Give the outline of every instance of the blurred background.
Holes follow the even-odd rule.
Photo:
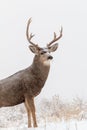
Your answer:
[[[59,36],[59,31],[62,25],[63,29],[63,37],[58,41],[59,45],[59,46],[58,50],[54,53],[52,54],[54,58],[51,64],[51,68],[50,73],[44,88],[43,89],[39,96],[37,97],[38,99],[46,97],[46,98],[50,98],[54,95],[58,95],[65,100],[70,100],[74,98],[75,97],[79,97],[83,99],[83,100],[87,100],[87,9],[86,2],[85,0],[81,1],[77,0],[65,0],[67,1],[61,0],[43,0],[45,1],[37,0],[38,1],[30,0],[14,0],[16,1],[8,0],[1,0],[0,3],[0,79],[6,78],[7,77],[22,69],[23,69],[31,65],[34,55],[32,54],[28,48],[29,43],[28,42],[26,38],[26,28],[27,22],[30,17],[32,17],[32,22],[30,28],[30,32],[34,33],[36,35],[33,39],[33,41],[37,43],[41,46],[46,46],[47,43],[53,39],[53,34],[54,30]]]

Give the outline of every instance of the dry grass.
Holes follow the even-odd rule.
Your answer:
[[[70,103],[62,101],[59,96],[55,95],[56,96],[53,96],[51,100],[46,99],[42,99],[39,103],[37,100],[36,104],[37,108],[36,106],[37,117],[38,123],[43,123],[44,125],[44,122],[58,122],[64,120],[66,121],[75,119],[76,120],[83,120],[87,119],[87,102],[84,102],[82,99],[78,98],[73,99],[73,101],[69,102]],[[1,108],[0,111],[0,128],[7,127],[5,128],[10,127],[18,127],[24,125],[22,126],[27,126],[27,115],[26,110],[24,104],[22,104],[17,106],[11,107]]]

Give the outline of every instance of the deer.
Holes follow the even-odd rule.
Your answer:
[[[24,103],[26,108],[28,119],[28,127],[38,127],[36,117],[36,111],[34,102],[34,98],[41,92],[42,88],[43,88],[48,76],[50,68],[50,62],[53,58],[50,53],[56,51],[58,47],[58,43],[55,42],[59,40],[62,36],[62,28],[61,26],[60,34],[58,37],[54,31],[54,36],[53,40],[46,45],[46,47],[41,47],[37,44],[32,41],[32,38],[35,36],[29,31],[30,29],[30,24],[32,20],[30,17],[27,24],[26,32],[26,36],[29,43],[30,43],[29,48],[32,53],[34,53],[34,58],[32,64],[28,67],[24,69],[19,71],[12,75],[4,79],[0,80],[0,107],[7,107],[14,106],[19,104]]]

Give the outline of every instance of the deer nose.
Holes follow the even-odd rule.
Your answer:
[[[48,59],[53,59],[53,57],[52,56],[48,56]]]

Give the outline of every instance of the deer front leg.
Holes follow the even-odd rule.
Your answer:
[[[37,124],[35,111],[34,98],[30,98],[32,99],[29,99],[29,104],[32,116],[33,122],[33,126],[36,127],[37,127]]]
[[[35,127],[39,127],[37,125],[36,116],[35,109],[34,98],[33,97],[30,104],[31,106],[30,105],[32,115],[33,121],[33,126]]]
[[[29,104],[27,98],[25,98],[25,106],[27,111],[28,119],[28,128],[31,127],[32,127],[31,124],[31,113]]]
[[[25,101],[28,107],[27,106],[28,110],[30,110],[31,115],[32,113],[33,125],[35,127],[37,127],[37,123],[36,118],[35,111],[34,98],[30,97],[27,96],[25,99],[27,101]],[[28,124],[29,127],[30,125],[31,119],[28,117],[28,121],[29,121]],[[29,112],[28,111],[28,113],[29,113]],[[30,120],[29,120],[29,119],[30,119]]]

